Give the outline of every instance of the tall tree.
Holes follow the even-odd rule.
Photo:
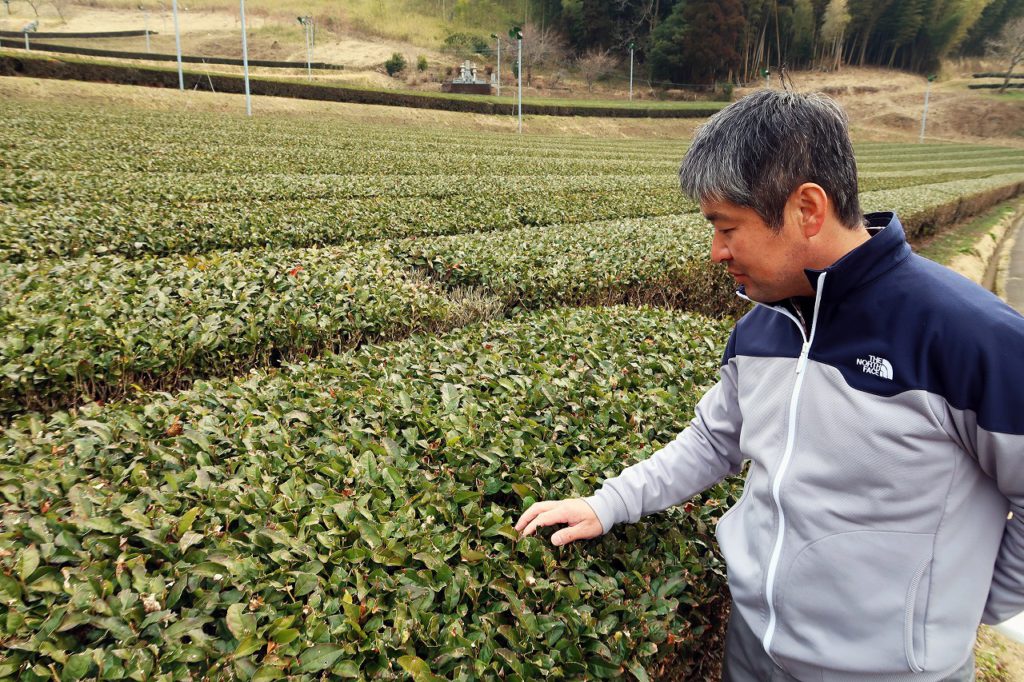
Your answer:
[[[616,31],[616,24],[613,12],[613,4],[603,0],[582,0],[581,17],[585,27],[585,38],[587,47],[595,47],[605,49],[611,45],[614,39]]]
[[[684,53],[685,46],[690,37],[689,28],[683,16],[684,3],[680,2],[669,16],[662,21],[652,33],[649,54],[649,62],[652,79],[676,82],[688,82],[687,64]]]
[[[910,49],[924,22],[924,11],[927,0],[903,0],[891,6],[881,23],[887,30],[880,32],[879,38],[880,42],[879,49],[884,48],[888,50],[889,56],[886,65],[892,67],[896,62],[897,56]]]
[[[768,22],[768,0],[744,0],[743,7],[745,22],[741,32],[742,48],[742,55],[741,80],[746,81],[751,80],[751,74],[755,73],[767,63],[764,53],[765,36]]]
[[[813,6],[810,0],[796,0],[793,9],[791,35],[790,59],[792,65],[803,65],[808,63],[813,55],[813,47],[815,35],[816,23]]]
[[[880,21],[895,0],[859,0],[850,3],[851,20],[849,29],[855,44],[859,45],[857,61],[861,66],[866,63],[869,45],[871,45]]]
[[[847,0],[830,0],[826,8],[821,30],[822,44],[822,65],[830,69],[838,69],[841,64],[843,45],[847,28],[852,18],[847,7]]]
[[[997,34],[1015,18],[1024,16],[1024,0],[993,0],[985,8],[979,18],[970,29],[960,47],[959,53],[963,55],[980,56],[986,52],[987,41]]]
[[[656,28],[652,36],[650,61],[652,78],[680,83],[704,84],[709,85],[735,71],[740,61],[736,46],[745,21],[740,0],[687,0],[676,5],[669,17]]]
[[[907,58],[898,65],[917,71],[929,71],[937,68],[941,60],[957,47],[960,41],[964,39],[970,27],[979,17],[987,0],[928,0],[923,11],[924,19],[921,28]]]

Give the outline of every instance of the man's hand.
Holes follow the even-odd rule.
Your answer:
[[[514,528],[525,537],[532,535],[538,526],[547,526],[559,524],[568,524],[567,528],[562,529],[552,535],[551,540],[554,545],[563,545],[581,539],[589,539],[601,535],[604,531],[599,519],[589,504],[582,499],[577,498],[557,501],[545,501],[536,503],[524,512]]]

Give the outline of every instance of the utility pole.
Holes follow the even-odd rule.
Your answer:
[[[925,138],[926,123],[927,117],[929,99],[930,87],[935,78],[935,75],[929,75],[927,78],[926,91],[923,111],[922,116],[922,120],[919,143],[923,143]]]
[[[632,101],[633,95],[633,74],[634,52],[635,46],[633,42],[629,42],[630,59],[629,82],[629,100]]]
[[[491,37],[497,41],[497,65],[496,69],[497,75],[497,96],[501,96],[501,38],[496,34],[492,33]]]
[[[249,76],[247,48],[247,35],[245,13],[245,0],[240,0],[240,9],[242,37],[243,59],[246,105],[246,111],[248,116],[252,116],[251,100]]]
[[[179,89],[184,92],[184,84],[182,58],[180,30],[179,25],[177,0],[172,0],[172,7],[175,32],[176,48],[179,82]]]
[[[518,84],[518,132],[522,134],[522,43],[523,35],[520,27],[513,27],[509,32],[509,37],[517,40],[518,48],[518,64],[517,68]]]

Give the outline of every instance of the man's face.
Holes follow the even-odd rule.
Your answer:
[[[701,210],[714,228],[711,257],[714,262],[724,264],[737,283],[744,285],[747,297],[760,302],[772,302],[799,295],[806,296],[813,295],[813,290],[804,272],[805,265],[808,261],[808,245],[800,225],[800,211],[787,202],[782,230],[773,232],[755,211],[726,201],[709,201],[701,201]]]

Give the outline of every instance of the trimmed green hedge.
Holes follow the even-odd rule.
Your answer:
[[[683,427],[701,393],[715,378],[729,325],[665,310],[618,308],[562,309],[335,356],[286,376],[258,374],[121,409],[90,408],[47,421],[24,417],[0,434],[0,493],[4,498],[4,530],[0,535],[0,594],[7,606],[0,674],[21,679],[187,679],[191,677],[315,680],[325,673],[337,677],[428,680],[621,678],[667,674],[707,678],[720,646],[726,575],[712,538],[714,520],[738,495],[738,484],[718,486],[698,499],[592,541],[555,549],[542,537],[519,539],[512,525],[534,499],[587,495],[606,477],[659,448]]]
[[[447,286],[478,286],[499,298],[506,307],[538,308],[561,304],[580,305],[624,303],[659,305],[695,311],[714,316],[739,316],[749,305],[735,295],[735,285],[728,273],[708,258],[712,232],[704,218],[697,213],[648,219],[625,220],[513,230],[477,235],[405,240],[396,244],[396,253]]]
[[[516,103],[487,97],[382,90],[260,78],[249,78],[250,91],[254,95],[282,97],[311,100],[394,106],[483,114],[510,115],[516,113]],[[137,66],[67,57],[38,57],[22,53],[0,52],[0,76],[22,76],[169,88],[179,88],[179,76],[176,69]],[[589,104],[586,100],[570,103],[545,103],[541,99],[522,104],[523,113],[527,115],[647,118],[706,118],[720,110],[726,103],[706,102],[695,104],[666,105],[661,103],[627,105]],[[245,85],[242,76],[183,71],[185,89],[213,90],[220,93],[243,94]]]
[[[47,411],[92,399],[117,400],[144,389],[181,387],[194,378],[244,371],[345,348],[366,339],[402,335],[418,329],[443,328],[521,308],[533,309],[564,305],[650,304],[722,316],[739,316],[748,305],[736,296],[731,278],[708,258],[711,232],[700,214],[574,224],[346,247],[213,253],[205,256],[133,260],[110,256],[0,265],[0,320],[9,332],[0,338],[0,414],[11,415],[34,409]],[[864,193],[861,197],[864,210],[895,209],[913,240],[1022,192],[1020,174]],[[413,273],[416,268],[447,290],[435,289]]]
[[[931,235],[943,228],[976,215],[1001,202],[1024,193],[1024,173],[1017,172],[976,179],[958,180],[929,185],[863,193],[860,197],[861,208],[865,211],[886,210],[897,210],[906,229],[908,240],[914,240]]]
[[[112,256],[0,266],[0,416],[36,409],[50,410],[88,400],[115,400],[145,389],[180,389],[195,377],[231,374],[348,348],[366,340],[393,337],[438,326],[454,314],[450,301],[426,280],[416,277],[381,246],[353,246],[324,249],[224,252],[204,256],[133,260]]]
[[[591,183],[592,192],[549,178],[531,183],[530,191],[446,196],[378,196],[306,200],[233,198],[221,201],[182,199],[163,201],[158,197],[133,201],[106,200],[41,203],[0,211],[0,259],[19,262],[42,257],[73,257],[90,253],[118,253],[133,257],[182,253],[202,253],[220,249],[330,245],[416,235],[427,236],[479,231],[507,230],[524,226],[677,213],[693,207],[675,187],[643,193],[634,188],[616,188],[613,183]]]

